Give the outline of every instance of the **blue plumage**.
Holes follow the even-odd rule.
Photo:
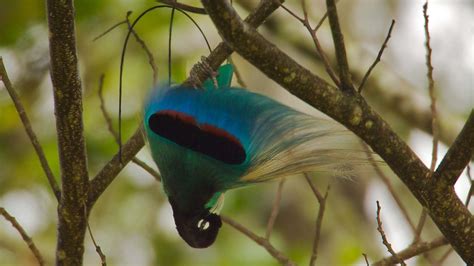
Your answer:
[[[212,80],[207,80],[202,89],[185,88],[180,86],[156,88],[146,105],[144,115],[144,122],[153,157],[161,173],[163,186],[172,206],[176,225],[179,233],[187,243],[194,247],[206,247],[214,242],[221,223],[220,217],[212,211],[225,191],[239,186],[311,170],[334,170],[349,153],[331,147],[331,138],[345,131],[332,122],[315,118],[294,110],[267,97],[238,88],[229,87],[232,75],[232,69],[230,65],[220,67],[217,78],[217,88]]]

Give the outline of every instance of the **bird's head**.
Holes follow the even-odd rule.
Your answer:
[[[211,213],[209,208],[201,208],[203,209],[189,211],[183,210],[174,202],[172,198],[169,198],[173,210],[173,214],[175,222],[179,235],[185,240],[187,244],[194,248],[206,248],[213,244],[217,236],[219,230],[222,225],[221,217],[215,213]]]

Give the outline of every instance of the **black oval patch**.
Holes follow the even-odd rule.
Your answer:
[[[198,124],[193,117],[183,113],[169,110],[164,110],[151,115],[148,122],[151,130],[155,133],[181,146],[206,155],[225,163],[230,164],[240,164],[244,162],[246,158],[245,150],[239,140],[224,130],[208,124]]]

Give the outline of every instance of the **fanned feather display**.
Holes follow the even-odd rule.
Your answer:
[[[220,68],[217,79],[205,81],[202,89],[195,89],[178,86],[170,87],[158,87],[152,94],[145,108],[144,122],[153,157],[162,175],[163,186],[172,206],[178,231],[188,244],[194,247],[206,247],[214,241],[221,223],[219,216],[213,213],[226,190],[233,188],[308,171],[328,171],[344,175],[351,170],[351,165],[367,162],[364,151],[357,152],[339,147],[338,142],[342,139],[348,137],[356,138],[341,126],[330,120],[316,118],[300,112],[267,97],[239,88],[230,87],[232,68],[229,64]],[[203,220],[207,226],[202,226]]]

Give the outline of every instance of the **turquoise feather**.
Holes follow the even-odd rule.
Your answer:
[[[215,82],[209,78],[203,85],[203,89],[192,89],[179,86],[156,88],[145,106],[144,123],[153,158],[161,173],[164,190],[172,205],[178,232],[189,245],[200,248],[206,247],[214,242],[221,223],[219,216],[211,212],[221,195],[227,190],[249,184],[308,171],[338,171],[346,160],[356,161],[347,151],[331,147],[336,136],[346,134],[345,130],[333,122],[304,114],[264,96],[239,88],[230,87],[232,68],[229,64],[220,68]]]

